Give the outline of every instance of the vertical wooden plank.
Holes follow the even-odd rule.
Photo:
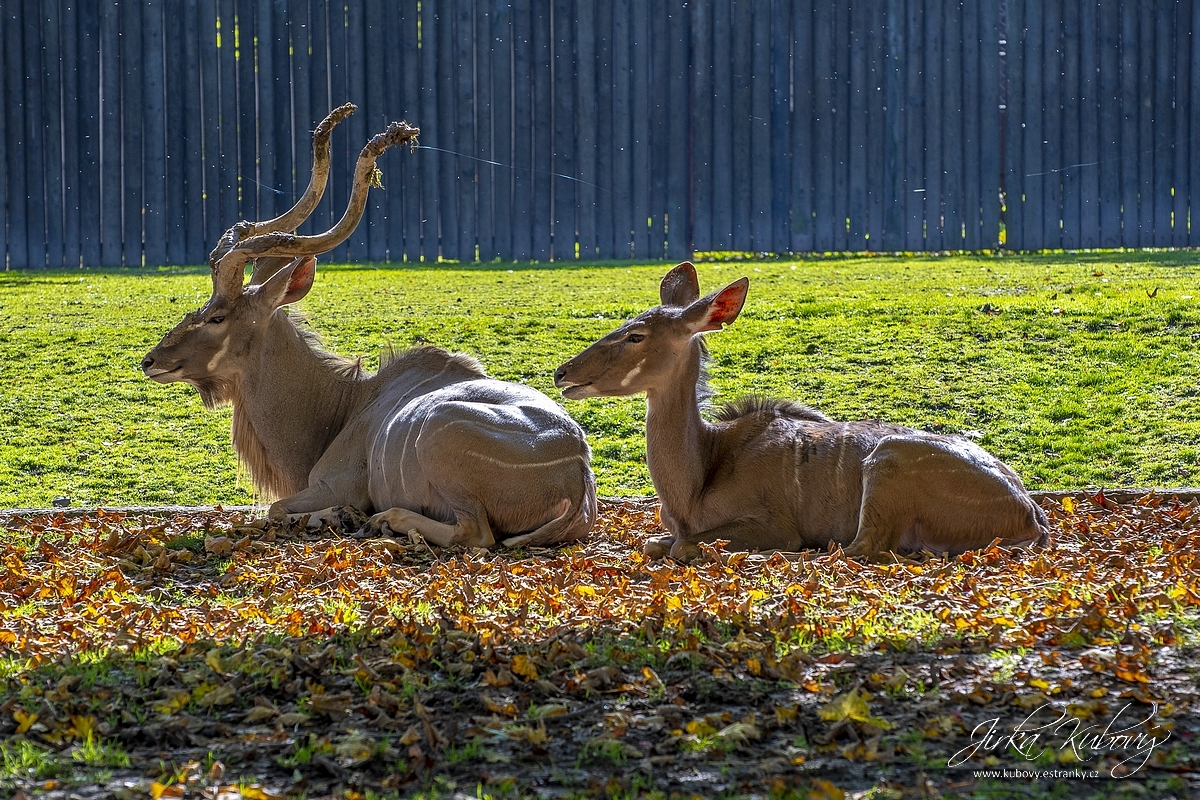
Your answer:
[[[22,28],[24,33],[22,73],[24,77],[24,149],[22,155],[25,162],[26,234],[29,267],[45,268],[47,256],[45,164],[47,146],[44,126],[45,106],[41,80],[45,69],[45,55],[42,49],[39,20],[40,13],[38,0],[24,0]]]
[[[791,250],[790,209],[792,166],[791,162],[792,44],[792,14],[793,4],[782,0],[773,0],[771,9],[772,27],[771,66],[771,170],[772,176],[771,223],[771,243],[768,249],[776,253],[786,253]],[[710,126],[711,120],[703,120]]]
[[[1044,115],[1043,119],[1044,159],[1043,169],[1046,173],[1044,187],[1044,208],[1046,216],[1044,221],[1045,247],[1057,249],[1062,247],[1062,169],[1064,165],[1062,150],[1063,118],[1062,80],[1063,70],[1062,50],[1063,32],[1063,0],[1046,0],[1043,6],[1044,31],[1043,70],[1044,87],[1043,91]]]
[[[216,54],[218,67],[218,100],[219,184],[218,188],[221,228],[227,228],[242,218],[239,197],[241,189],[241,171],[239,163],[238,130],[235,17],[235,0],[218,0],[217,8],[219,16],[218,45]],[[247,181],[246,186],[254,185]]]
[[[185,263],[201,264],[206,262],[210,241],[206,236],[204,181],[205,177],[204,126],[201,62],[202,36],[207,41],[207,37],[200,29],[198,0],[184,0],[182,7],[182,49],[179,56],[182,61],[184,88],[183,93],[184,145],[183,166],[185,217]]]
[[[329,67],[330,49],[328,17],[329,13],[327,0],[310,0],[308,16],[310,52],[309,58],[310,114],[304,124],[303,135],[298,131],[293,140],[292,150],[295,156],[295,176],[302,185],[302,192],[311,171],[311,133],[328,112],[347,100],[342,94],[335,104],[329,81]],[[299,229],[303,233],[311,233],[327,229],[332,223],[332,212],[333,204],[330,189],[327,184],[326,192],[314,211]],[[300,171],[300,164],[307,164],[307,169]],[[277,174],[281,171],[278,163]]]
[[[831,0],[818,0],[815,5],[814,24],[814,89],[813,93],[814,149],[814,249],[818,252],[829,252],[836,248],[836,221],[834,217],[834,141],[833,112],[834,106],[833,85],[835,80],[833,7]]]
[[[221,165],[219,88],[217,38],[217,9],[216,0],[199,0],[198,16],[200,96],[202,105],[202,135],[204,158],[203,192],[204,200],[204,228],[205,232],[203,248],[205,256],[217,242],[225,227],[220,207]]]
[[[384,15],[396,17],[397,9],[385,9],[381,4],[369,2],[362,5],[362,31],[355,49],[362,51],[363,59],[361,79],[365,82],[366,124],[367,138],[385,130],[390,121],[386,93],[391,86],[385,73],[384,59],[397,40],[385,37]],[[366,247],[355,257],[356,261],[384,262],[388,257],[390,227],[386,208],[391,197],[400,194],[401,186],[398,174],[392,174],[400,162],[399,147],[383,154],[378,165],[384,173],[383,190],[369,192],[366,218],[360,226],[366,237]],[[365,138],[357,147],[361,148],[367,143]]]
[[[346,153],[346,191],[343,210],[348,203],[353,180],[353,171],[360,151],[375,132],[376,118],[371,110],[366,88],[366,58],[364,4],[359,2],[346,2],[343,23],[345,31],[345,75],[347,97],[361,108],[341,126],[347,128]],[[368,216],[368,223],[358,225],[346,242],[347,252],[339,259],[354,263],[364,263],[369,259],[368,244],[368,228],[372,217]],[[378,203],[378,197],[368,201],[368,207]]]
[[[751,161],[751,238],[753,251],[770,252],[772,248],[772,225],[771,213],[773,193],[772,180],[771,139],[772,100],[771,95],[771,45],[772,9],[769,0],[754,0],[752,11],[753,38],[750,88],[751,92],[750,145],[754,156]]]
[[[554,145],[553,124],[555,89],[552,83],[553,36],[551,0],[536,0],[532,19],[534,48],[533,161],[533,257],[538,260],[548,260],[552,253],[554,166],[553,149]]]
[[[457,86],[454,101],[455,151],[469,156],[475,151],[475,133],[474,129],[475,93],[473,62],[474,17],[472,0],[458,0],[455,11],[454,56],[456,82]],[[476,163],[469,157],[455,157],[457,176],[456,184],[458,221],[458,258],[465,262],[474,262],[477,239],[476,212]]]
[[[868,23],[868,10],[864,4],[856,4],[850,7],[849,38],[849,72],[843,79],[849,90],[847,137],[848,143],[849,215],[848,249],[858,251],[866,249],[868,224],[867,197],[868,176],[866,162],[867,141],[869,137],[867,103],[871,93],[871,76],[868,66],[869,28]]]
[[[1122,167],[1121,150],[1121,88],[1120,84],[1121,34],[1120,3],[1116,0],[1100,0],[1099,37],[1100,41],[1099,72],[1100,90],[1098,132],[1099,138],[1098,167],[1100,205],[1099,218],[1099,246],[1108,248],[1120,246],[1122,239],[1121,223],[1122,217],[1120,189],[1120,179]]]
[[[491,195],[493,255],[505,262],[512,260],[512,190],[513,170],[508,166],[514,164],[512,145],[512,20],[513,12],[511,4],[502,0],[492,0],[490,16],[491,22],[491,39],[488,53],[491,77],[492,139],[491,158],[505,166],[492,168],[490,172],[492,183]]]
[[[262,174],[259,167],[256,129],[260,123],[275,119],[277,114],[258,116],[255,65],[255,0],[234,0],[234,52],[236,71],[237,162],[239,166],[238,219],[260,220],[273,217],[273,201],[259,211],[259,192],[264,184],[269,184],[271,176]]]
[[[655,255],[651,252],[649,232],[651,164],[650,141],[650,120],[652,113],[650,102],[650,72],[649,53],[651,45],[648,3],[633,0],[631,34],[633,101],[632,119],[633,125],[632,142],[633,164],[633,257],[638,259],[661,258],[661,254]]]
[[[942,174],[941,178],[942,232],[942,247],[951,250],[964,250],[964,218],[963,123],[963,95],[968,89],[963,82],[963,5],[961,0],[942,0],[944,28],[942,69],[943,99],[941,106],[941,148]],[[1014,11],[1019,19],[1022,0],[1009,0],[1009,57],[1007,61],[1009,93],[1008,119],[1012,120],[1016,113],[1011,100],[1015,82],[1021,79],[1019,55],[1014,54],[1014,30]],[[1011,133],[1007,141],[1010,155],[1009,164],[1020,163],[1011,158],[1014,143],[1019,149],[1020,138],[1018,134]],[[1010,166],[1009,183],[1015,184],[1019,202],[1020,175],[1014,175]],[[1010,234],[1014,226],[1010,221],[1008,227]]]
[[[1189,193],[1188,176],[1190,151],[1198,145],[1192,141],[1194,127],[1190,123],[1189,104],[1191,93],[1191,84],[1197,77],[1189,72],[1194,32],[1190,29],[1192,14],[1193,0],[1178,0],[1173,31],[1175,39],[1175,91],[1174,96],[1175,126],[1172,138],[1173,144],[1173,165],[1171,182],[1172,192],[1172,245],[1178,247],[1187,246],[1189,239]]]
[[[1062,126],[1060,176],[1062,183],[1062,246],[1067,249],[1078,249],[1082,238],[1080,226],[1082,160],[1080,156],[1080,129],[1081,77],[1080,73],[1081,41],[1079,6],[1082,0],[1064,0],[1062,7]]]
[[[709,122],[712,132],[712,169],[711,173],[712,231],[712,249],[721,251],[733,249],[733,92],[732,71],[724,66],[732,63],[731,0],[714,0],[712,20],[713,103]],[[796,76],[796,107],[801,105],[800,76]],[[793,161],[795,167],[800,157],[797,151]]]
[[[273,218],[290,207],[287,201],[292,199],[290,182],[277,175],[274,155],[277,141],[282,148],[291,149],[291,140],[277,140],[275,121],[283,111],[276,103],[275,94],[277,71],[281,66],[275,62],[275,40],[277,36],[287,36],[287,32],[275,32],[274,26],[273,0],[254,0],[253,4],[243,4],[243,17],[253,16],[255,39],[241,41],[241,50],[252,54],[253,62],[240,64],[243,79],[243,99],[247,99],[255,105],[242,104],[243,114],[254,108],[254,116],[241,122],[256,148],[256,183],[249,188],[255,195],[257,219],[264,220]],[[298,127],[311,125],[307,120],[296,120]],[[294,50],[297,43],[289,40],[289,44]]]
[[[611,260],[617,255],[614,239],[614,176],[613,172],[615,131],[613,127],[614,111],[613,103],[614,87],[613,60],[613,3],[602,2],[596,5],[596,67],[595,71],[596,109],[593,126],[596,131],[595,144],[596,157],[594,201],[597,248],[596,257],[602,260]],[[590,209],[584,203],[580,214],[591,216]]]
[[[38,16],[28,22],[36,28],[40,26],[40,38],[43,51],[43,69],[40,75],[43,107],[41,136],[44,143],[44,178],[46,213],[45,233],[46,237],[46,265],[51,268],[62,268],[64,264],[63,227],[63,193],[62,188],[63,170],[61,141],[62,133],[62,59],[69,54],[60,47],[60,16],[58,4],[49,0],[43,0]]]
[[[512,258],[519,261],[532,259],[534,250],[534,213],[533,194],[535,179],[533,171],[534,133],[533,121],[534,105],[534,41],[532,8],[526,3],[516,3],[513,7],[513,82],[512,207],[511,221],[512,231]]]
[[[495,169],[488,161],[493,161],[492,102],[492,84],[490,50],[491,18],[491,9],[489,0],[476,0],[474,12],[475,28],[473,39],[475,65],[474,104],[475,109],[474,152],[479,160],[474,162],[476,187],[476,215],[475,219],[476,239],[480,260],[489,262],[494,258],[495,250],[493,226],[493,177]]]
[[[162,0],[142,0],[142,31],[144,134],[144,212],[143,216],[145,261],[147,266],[160,266],[167,263],[167,182],[165,69],[163,45],[163,29],[164,21]]]
[[[615,0],[613,18],[613,196],[614,258],[631,259],[634,222],[633,195],[634,181],[632,147],[632,107],[633,73],[631,59],[630,41],[632,17],[631,0]]]
[[[963,123],[962,127],[963,167],[963,216],[965,231],[962,245],[969,250],[978,250],[985,246],[982,237],[981,141],[982,83],[980,8],[977,4],[966,0],[963,9],[963,48],[962,57],[963,79]]]
[[[1121,247],[1138,247],[1141,237],[1141,223],[1138,199],[1139,193],[1138,171],[1139,167],[1139,119],[1140,101],[1138,71],[1141,61],[1139,54],[1139,22],[1136,2],[1122,2],[1120,10],[1121,35],[1120,40],[1120,103],[1121,117],[1120,140],[1120,181],[1122,216],[1122,230]]]
[[[270,34],[269,38],[259,37],[260,52],[270,49],[270,72],[260,62],[257,85],[271,84],[269,111],[257,120],[239,122],[257,127],[257,137],[260,143],[259,168],[260,180],[267,186],[258,195],[259,201],[268,203],[258,211],[263,218],[280,215],[292,207],[308,184],[309,171],[295,172],[293,160],[294,147],[307,154],[311,152],[310,132],[324,115],[324,110],[312,118],[301,118],[294,115],[293,98],[300,88],[291,85],[291,70],[294,48],[290,0],[272,0],[270,14],[255,18],[270,27],[260,32]],[[300,24],[304,23],[307,9],[301,8],[296,21]],[[265,155],[261,145],[268,139],[270,145]],[[303,97],[308,98],[308,86]],[[263,107],[261,94],[259,107]]]
[[[83,267],[97,267],[100,263],[101,226],[100,173],[101,160],[100,155],[100,61],[99,20],[100,0],[80,0],[77,34],[78,47],[79,107],[79,258]]]
[[[415,4],[403,4],[401,15],[400,34],[397,40],[400,44],[399,52],[403,91],[402,119],[421,126],[420,103],[421,51],[418,47],[418,10]],[[422,197],[421,167],[423,151],[404,154],[403,162],[404,182],[404,261],[417,262],[421,259]],[[393,261],[398,257],[393,253]]]
[[[122,138],[123,219],[123,265],[137,267],[143,264],[143,228],[144,198],[142,184],[143,179],[144,107],[141,14],[140,4],[127,3],[122,5],[120,54],[122,75],[122,118],[121,122]]]
[[[366,127],[362,107],[365,103],[364,98],[353,95],[350,77],[350,48],[348,38],[346,5],[340,0],[329,0],[327,11],[329,108],[334,108],[347,101],[355,103],[361,109],[335,128],[331,138],[332,144],[331,169],[327,194],[332,201],[331,216],[333,221],[339,219],[348,205],[355,161],[365,141]],[[353,241],[353,237],[332,251],[327,258],[333,263],[349,263]]]
[[[669,97],[669,73],[670,53],[666,6],[669,0],[649,0],[650,43],[650,75],[651,79],[649,95],[651,110],[649,131],[650,137],[650,225],[648,230],[649,244],[648,256],[655,260],[666,259],[665,238],[668,153],[667,112]]]
[[[925,110],[922,121],[924,128],[925,162],[923,181],[926,214],[925,249],[936,252],[949,247],[943,228],[943,200],[944,146],[942,138],[942,130],[945,115],[943,101],[945,90],[943,67],[944,60],[943,37],[945,17],[938,13],[941,3],[937,0],[930,0],[927,4],[925,16],[924,81]]]
[[[752,179],[753,161],[751,156],[753,123],[752,88],[751,81],[753,65],[753,0],[731,0],[732,66],[732,117],[728,120],[732,130],[732,156],[731,160],[732,180],[732,249],[739,251],[750,251],[753,247],[751,223],[752,219]]]
[[[848,164],[849,160],[849,131],[848,127],[850,46],[849,41],[849,3],[834,3],[834,79],[832,83],[833,159],[834,178],[833,221],[834,249],[840,252],[848,250],[849,186]]]
[[[471,260],[469,255],[460,249],[465,239],[461,234],[458,202],[461,177],[457,156],[452,154],[461,150],[458,140],[458,67],[454,25],[457,8],[457,2],[443,4],[437,8],[437,27],[438,91],[439,139],[434,143],[445,151],[437,154],[443,166],[442,183],[439,200],[441,235],[441,254],[443,258]]]
[[[1009,0],[1008,9],[1005,71],[1006,87],[1006,107],[1004,119],[1005,159],[1004,193],[1005,249],[1018,252],[1026,247],[1021,224],[1024,186],[1024,122],[1027,112],[1024,98],[1025,78],[1025,0]],[[947,228],[951,228],[950,199],[947,195]],[[947,70],[947,81],[953,80],[953,71]]]
[[[554,66],[553,97],[554,122],[553,127],[553,238],[553,257],[555,261],[574,260],[576,240],[576,202],[577,185],[574,179],[577,171],[576,136],[576,90],[574,25],[575,3],[570,0],[555,0],[553,7],[553,62]]]
[[[264,172],[269,166],[272,177],[270,189],[277,190],[260,193],[260,202],[267,197],[274,197],[276,212],[281,213],[291,207],[296,185],[302,193],[310,180],[312,164],[312,132],[330,108],[313,104],[313,26],[309,0],[288,0],[285,13],[288,22],[290,71],[274,60],[274,49],[260,42],[261,51],[271,50],[272,60],[269,70],[260,63],[259,78],[260,102],[273,114],[283,114],[288,105],[276,99],[276,89],[280,87],[279,71],[291,72],[290,94],[291,98],[289,137],[266,145],[262,140],[270,136],[269,126],[260,126],[260,158]],[[270,21],[273,39],[277,36],[274,27],[277,16],[271,2],[264,8],[260,8],[260,31]]]
[[[83,12],[77,0],[70,6],[65,8],[61,18],[61,46],[64,53],[76,55],[62,60],[63,131],[63,217],[64,263],[69,269],[80,266],[80,252],[81,174],[80,153],[82,146],[81,110],[86,106],[85,89],[81,89],[80,72],[85,56],[79,48],[79,22]],[[0,188],[0,269],[5,261],[4,232],[4,191]],[[3,145],[0,145],[0,187],[5,183],[5,173]],[[4,137],[2,113],[0,114],[0,139]],[[0,107],[3,103],[3,85],[0,81]]]
[[[7,99],[8,91],[4,75],[0,73],[0,271],[12,268],[8,260],[8,207],[10,203],[8,184],[9,139],[7,135],[8,125],[8,116],[6,112],[9,107]],[[11,15],[6,9],[0,8],[0,45],[8,44],[4,33],[7,20]],[[0,57],[0,65],[7,67],[2,55]],[[16,202],[14,197],[11,202]]]
[[[1155,94],[1155,34],[1158,6],[1157,2],[1138,3],[1137,11],[1139,18],[1138,47],[1138,100],[1139,104],[1138,139],[1139,246],[1154,246],[1155,240],[1154,156],[1155,152],[1154,121],[1157,110],[1154,106]]]
[[[405,32],[407,21],[416,8],[414,3],[400,3],[394,12],[380,14],[379,23],[382,27],[379,36],[386,45],[380,58],[380,74],[369,74],[369,82],[380,81],[385,85],[380,89],[383,105],[376,113],[385,123],[395,120],[411,120],[416,124],[417,118],[406,99],[408,68],[405,62],[415,54],[415,40],[412,53],[408,52]],[[415,177],[409,173],[415,158],[406,151],[391,159],[385,183],[386,190],[380,202],[384,215],[386,258],[389,262],[405,262],[407,217],[405,213],[405,201],[411,192],[417,189]],[[373,25],[373,17],[368,16],[368,26]]]
[[[981,184],[980,201],[980,246],[989,249],[997,248],[999,239],[999,191],[1001,167],[1000,156],[1001,146],[999,108],[999,19],[998,4],[989,2],[981,4],[980,27],[980,82],[980,179]]]
[[[1171,181],[1174,162],[1173,142],[1175,113],[1173,103],[1175,71],[1174,66],[1175,47],[1174,42],[1175,0],[1156,0],[1155,9],[1153,104],[1152,114],[1153,178],[1152,189],[1154,206],[1153,217],[1154,233],[1153,244],[1157,247],[1167,247],[1172,243],[1172,218],[1173,203]]]
[[[1100,195],[1099,132],[1100,80],[1099,69],[1098,0],[1080,0],[1080,131],[1079,162],[1084,165],[1080,171],[1080,247],[1092,248],[1100,245]]]
[[[906,8],[907,60],[905,73],[905,159],[904,164],[905,250],[919,251],[924,249],[925,198],[925,149],[924,136],[925,98],[922,91],[922,74],[924,70],[924,8],[920,2],[909,2]],[[978,79],[977,62],[968,62],[965,66],[971,76]]]
[[[668,80],[671,86],[666,105],[667,122],[666,129],[667,140],[666,163],[667,172],[664,234],[666,238],[666,257],[673,261],[681,261],[690,257],[692,253],[689,186],[690,129],[688,48],[690,39],[689,18],[686,0],[670,0],[667,4],[667,31],[669,42]],[[769,104],[769,53],[766,62],[768,72],[761,75],[761,82],[767,87],[763,92]],[[764,141],[763,160],[769,162],[770,143]],[[764,119],[764,128],[770,116],[768,104]]]
[[[1200,245],[1200,141],[1191,145],[1189,153],[1189,222],[1188,237],[1189,245],[1194,247]],[[1189,113],[1193,116],[1200,112],[1200,42],[1196,39],[1200,34],[1200,3],[1193,3],[1189,29],[1193,38],[1190,61],[1190,71],[1193,78],[1190,87]]]
[[[437,87],[438,87],[439,39],[437,28],[441,21],[432,3],[422,3],[420,11],[421,95],[420,99],[422,140],[428,146],[443,147]],[[420,179],[422,194],[422,259],[428,262],[437,262],[440,254],[442,215],[441,200],[445,185],[450,182],[448,168],[454,166],[444,154],[430,150],[422,150],[420,162]],[[444,178],[442,165],[448,166]]]
[[[884,153],[886,136],[884,105],[887,97],[884,91],[887,70],[885,25],[886,19],[886,3],[875,2],[868,5],[867,26],[868,87],[866,124],[867,128],[866,151],[867,193],[868,213],[866,250],[879,251],[883,248],[884,213],[887,182],[884,173]]]
[[[33,265],[29,255],[25,198],[27,194],[25,149],[26,145],[25,116],[25,101],[22,12],[19,4],[7,4],[0,8],[4,17],[4,74],[0,79],[5,81],[6,104],[2,112],[6,117],[8,223],[8,267],[22,270]],[[114,41],[116,26],[112,25]]]
[[[907,54],[906,17],[904,0],[886,0],[886,47],[887,65],[884,90],[886,107],[883,173],[886,177],[885,191],[883,249],[889,251],[903,250],[905,246],[905,145],[905,81],[908,58]]]
[[[713,251],[713,143],[714,109],[713,26],[713,3],[695,3],[690,6],[692,103],[691,108],[692,155],[691,190],[692,244],[697,251]],[[786,143],[776,142],[776,148],[786,148]],[[785,73],[783,79],[786,85],[789,76]]]
[[[598,253],[596,215],[597,192],[595,188],[597,155],[596,127],[597,121],[596,40],[595,36],[596,16],[596,5],[593,0],[577,0],[574,16],[575,58],[575,85],[570,89],[574,92],[576,117],[575,140],[577,166],[575,171],[580,181],[575,184],[576,206],[574,211],[578,228],[578,252],[581,259],[594,260]]]
[[[186,186],[187,130],[185,119],[185,110],[187,89],[185,81],[185,67],[183,60],[185,30],[183,8],[183,2],[166,10],[162,18],[163,32],[165,119],[164,137],[166,205],[165,229],[166,233],[166,263],[176,265],[187,263],[187,225],[185,191]]]

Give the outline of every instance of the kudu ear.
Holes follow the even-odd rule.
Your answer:
[[[683,262],[673,268],[665,275],[660,284],[660,297],[662,305],[681,307],[686,307],[699,298],[700,294],[696,270],[690,262]]]
[[[264,282],[248,290],[256,290],[267,298],[275,308],[299,301],[308,293],[312,286],[315,277],[316,259],[312,256],[303,256],[293,260],[287,265],[271,274]]]
[[[748,277],[743,277],[717,292],[695,301],[684,311],[684,319],[690,326],[693,334],[720,329],[736,320],[744,304],[747,294],[749,281]]]

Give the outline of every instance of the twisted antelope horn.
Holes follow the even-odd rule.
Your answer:
[[[347,239],[359,223],[364,212],[368,191],[376,176],[375,163],[377,158],[390,147],[404,142],[415,147],[419,129],[404,122],[392,122],[386,131],[373,137],[362,150],[357,162],[351,196],[346,210],[340,221],[327,231],[316,235],[300,235],[284,232],[270,232],[239,240],[214,266],[214,273],[235,277],[240,282],[245,266],[250,261],[262,258],[294,258],[304,256],[314,256],[330,251]],[[259,284],[267,277],[266,270],[258,269],[252,281]]]
[[[330,166],[331,138],[333,128],[358,109],[353,103],[346,103],[328,113],[314,131],[312,144],[313,158],[310,182],[305,192],[293,207],[283,214],[271,220],[259,222],[242,221],[235,224],[224,233],[210,254],[209,260],[213,275],[214,292],[228,298],[237,297],[242,291],[243,274],[218,270],[219,261],[241,241],[254,236],[281,231],[292,231],[304,222],[317,206],[326,187]]]

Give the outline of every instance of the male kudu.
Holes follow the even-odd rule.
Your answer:
[[[360,221],[379,154],[395,144],[416,144],[417,129],[398,122],[370,140],[358,158],[349,206],[336,226],[314,237],[290,234],[316,207],[328,178],[331,128],[355,110],[349,103],[330,113],[313,134],[313,172],[307,191],[295,207],[274,221],[237,223],[224,234],[210,257],[214,289],[208,302],[184,318],[142,361],[144,374],[161,383],[184,381],[197,389],[206,407],[232,403],[234,447],[261,491],[280,498],[268,510],[273,521],[305,514],[325,520],[332,506],[353,506],[373,515],[368,525],[400,532],[415,530],[438,545],[549,544],[580,538],[590,531],[596,514],[595,483],[584,433],[559,405],[532,388],[489,378],[475,359],[433,347],[419,347],[387,357],[375,375],[364,374],[359,363],[320,350],[312,333],[298,327],[284,307],[305,297],[313,284],[317,256],[344,242]],[[245,265],[255,265],[249,285],[243,287]]]
[[[738,550],[792,550],[841,544],[848,555],[875,556],[888,551],[930,550],[957,553],[999,541],[1006,545],[1048,541],[1047,519],[1011,468],[969,440],[872,421],[836,422],[809,407],[783,400],[746,398],[716,409],[712,423],[702,416],[697,387],[704,383],[702,334],[732,323],[741,311],[749,284],[745,277],[702,299],[694,266],[684,262],[667,273],[660,286],[662,305],[642,313],[558,368],[554,380],[567,398],[647,394],[647,464],[661,503],[661,517],[672,536],[650,541],[646,553],[689,560],[699,554],[697,543],[725,539]]]

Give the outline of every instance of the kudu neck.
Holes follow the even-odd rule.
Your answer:
[[[242,376],[234,400],[234,443],[240,457],[250,469],[259,488],[277,496],[285,496],[302,490],[308,483],[308,474],[360,402],[363,386],[350,362],[314,350],[309,338],[298,329],[285,311],[279,309],[267,322],[263,345],[256,367]]]
[[[701,375],[702,343],[694,337],[670,382],[647,391],[647,462],[655,488],[665,509],[676,519],[686,516],[686,510],[699,497],[707,470],[705,458],[709,450],[710,429],[700,414],[699,384]]]

